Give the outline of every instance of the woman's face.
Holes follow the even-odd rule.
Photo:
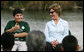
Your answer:
[[[52,9],[50,9],[50,15],[53,20],[56,20],[58,17],[58,13],[57,13]]]
[[[23,14],[19,13],[15,15],[14,18],[16,22],[21,22],[23,18]]]

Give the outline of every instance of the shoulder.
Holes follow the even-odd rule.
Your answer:
[[[28,25],[29,25],[28,22],[24,21],[22,21],[21,24]]]
[[[63,24],[68,24],[68,21],[64,20],[65,19],[60,19]]]
[[[22,21],[22,23],[26,23],[27,25],[27,22],[26,21]]]
[[[64,27],[68,27],[68,25],[69,25],[67,21],[62,19],[61,22],[61,23]]]
[[[49,21],[45,24],[48,25],[52,23],[52,19],[51,21]]]
[[[10,20],[10,21],[7,22],[9,23],[14,23],[15,21],[14,20]]]

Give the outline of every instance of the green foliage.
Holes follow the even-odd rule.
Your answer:
[[[83,6],[83,1],[1,1],[1,8],[4,9],[5,7],[5,9],[10,7],[10,6],[14,8],[18,7],[21,8],[25,8],[27,10],[48,10],[48,8],[51,4],[58,3],[62,6],[62,9],[72,9],[70,8],[74,7],[74,3],[76,3],[76,5],[81,6]]]

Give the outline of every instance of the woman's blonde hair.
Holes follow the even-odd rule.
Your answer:
[[[61,13],[61,6],[59,4],[55,3],[56,4],[52,4],[49,8],[49,10],[52,9],[57,13],[58,13],[59,17]]]

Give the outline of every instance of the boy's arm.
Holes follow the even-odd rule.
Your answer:
[[[29,34],[25,32],[23,32],[21,33],[15,34],[14,37],[24,37]]]

